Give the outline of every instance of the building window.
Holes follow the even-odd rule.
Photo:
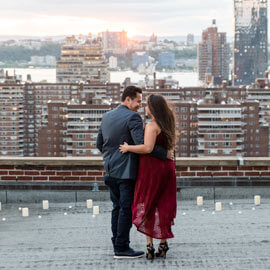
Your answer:
[[[181,110],[182,113],[184,113],[188,110],[187,109],[186,107],[182,107]]]
[[[217,139],[217,134],[210,134],[207,136],[211,139]]]
[[[210,149],[209,151],[208,149],[208,154],[217,154],[218,152],[218,150],[214,149]]]

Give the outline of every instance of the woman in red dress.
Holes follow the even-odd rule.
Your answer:
[[[132,221],[139,231],[143,233],[147,236],[147,250],[146,255],[147,259],[153,259],[155,254],[158,257],[166,257],[166,253],[169,249],[167,239],[174,237],[170,227],[174,224],[174,219],[176,215],[176,184],[175,165],[173,160],[162,160],[146,154],[151,153],[155,144],[159,145],[168,150],[173,150],[175,146],[176,133],[175,128],[175,118],[173,112],[168,105],[165,99],[160,95],[149,95],[147,102],[146,113],[152,120],[145,126],[144,144],[140,145],[129,145],[125,143],[119,147],[122,153],[131,152],[141,154],[139,164],[138,175],[135,188],[134,201],[132,207]],[[153,238],[161,240],[156,254],[153,244]]]

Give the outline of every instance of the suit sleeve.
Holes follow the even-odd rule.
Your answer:
[[[100,126],[98,133],[97,139],[96,142],[96,146],[102,154],[103,142],[103,137],[101,128]]]
[[[129,120],[128,123],[128,127],[130,131],[132,139],[133,139],[135,145],[144,144],[144,133],[142,120],[139,114],[135,113]],[[155,145],[153,151],[149,154],[162,160],[168,159],[167,158],[167,150],[160,146]]]

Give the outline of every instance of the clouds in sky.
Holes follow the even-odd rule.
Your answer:
[[[212,19],[216,18],[219,31],[227,32],[229,36],[232,34],[233,20],[233,0],[206,0],[202,1],[196,0],[138,0],[134,1],[122,0],[113,1],[107,0],[26,0],[13,0],[1,3],[0,18],[0,25],[5,27],[0,27],[0,35],[54,35],[77,34],[81,33],[86,34],[90,32],[95,33],[108,29],[114,31],[125,29],[129,35],[140,34],[144,34],[148,35],[154,32],[159,35],[185,35],[188,33],[200,34],[202,30],[211,25]]]

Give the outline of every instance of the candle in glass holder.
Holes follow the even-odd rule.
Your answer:
[[[86,201],[87,205],[87,208],[92,208],[93,206],[93,201],[90,199]]]
[[[260,205],[261,203],[261,196],[257,195],[255,196],[254,197],[254,201],[255,205]]]
[[[197,204],[198,206],[202,206],[203,204],[203,197],[201,196],[197,196]]]
[[[93,215],[98,215],[99,213],[99,206],[93,206]]]
[[[216,202],[216,203],[215,207],[216,211],[221,211],[222,209],[222,203],[220,202]]]
[[[29,209],[27,208],[22,208],[22,216],[24,217],[28,217],[29,215]]]
[[[42,204],[43,202],[43,209],[45,210],[49,209],[49,201],[47,200],[43,200]]]

